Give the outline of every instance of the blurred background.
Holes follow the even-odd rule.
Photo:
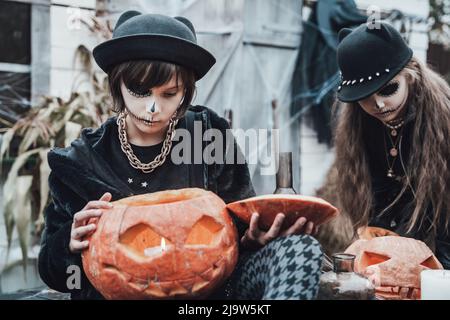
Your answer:
[[[334,157],[332,142],[331,108],[339,78],[336,59],[337,33],[342,27],[354,27],[367,21],[381,19],[388,21],[398,28],[419,59],[427,62],[449,81],[450,77],[450,0],[321,0],[317,1],[283,0],[32,0],[10,1],[0,0],[0,295],[43,286],[37,272],[36,262],[43,223],[43,211],[48,202],[48,167],[45,156],[51,146],[68,146],[85,127],[97,127],[111,115],[104,73],[96,65],[90,54],[94,46],[111,37],[111,31],[120,13],[126,10],[135,9],[145,13],[159,13],[175,16],[186,16],[196,27],[199,43],[215,55],[217,62],[208,75],[198,82],[198,92],[193,104],[206,105],[228,119],[234,129],[280,129],[280,151],[292,153],[293,188],[300,194],[314,195],[323,182]],[[261,175],[260,163],[249,166],[257,194],[274,193],[276,177]],[[262,154],[264,149],[246,150],[246,154]]]

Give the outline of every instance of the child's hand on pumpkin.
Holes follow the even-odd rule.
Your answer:
[[[97,201],[89,201],[84,208],[75,214],[73,218],[69,248],[72,253],[76,253],[86,249],[89,247],[89,240],[84,240],[83,242],[83,237],[94,231],[96,227],[96,223],[88,220],[92,219],[98,222],[98,218],[102,215],[103,211],[102,209],[108,209],[112,208],[112,204],[108,202],[113,198],[111,194],[107,192]]]
[[[260,229],[258,225],[259,218],[259,214],[255,212],[252,214],[249,227],[241,240],[243,246],[256,249],[264,246],[271,241],[279,237],[297,234],[304,234],[313,235],[317,234],[319,227],[315,227],[313,222],[309,221],[309,222],[303,217],[299,217],[294,224],[285,230],[281,230],[285,217],[283,213],[278,213],[270,229],[266,232]]]

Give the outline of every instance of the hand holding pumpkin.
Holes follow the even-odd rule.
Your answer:
[[[339,214],[339,210],[323,199],[309,196],[288,194],[272,194],[257,196],[237,201],[227,204],[228,211],[235,215],[250,226],[241,241],[243,245],[250,248],[261,247],[277,237],[303,233],[311,235],[317,234],[318,230],[318,226],[330,220]]]
[[[96,201],[89,201],[84,208],[75,214],[73,220],[71,232],[71,237],[69,245],[69,250],[73,253],[81,252],[89,247],[89,240],[82,241],[84,237],[95,230],[96,226],[96,222],[101,215],[103,213],[102,209],[110,209],[112,206],[112,204],[108,202],[112,199],[112,195],[107,192],[100,199]],[[95,221],[88,221],[94,217]]]
[[[318,231],[319,226],[314,226],[313,222],[309,221],[304,217],[299,217],[295,222],[295,223],[285,230],[282,230],[282,226],[286,216],[282,213],[278,213],[270,229],[266,232],[260,229],[258,224],[260,215],[256,212],[252,214],[249,226],[244,236],[242,237],[241,242],[245,247],[252,248],[256,248],[264,246],[271,241],[279,237],[297,234],[302,234],[315,235]]]

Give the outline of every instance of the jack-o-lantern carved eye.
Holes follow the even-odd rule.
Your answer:
[[[432,269],[440,269],[440,264],[435,257],[436,256],[431,256],[419,264],[427,268]]]
[[[220,231],[223,229],[223,225],[222,225],[215,221],[212,217],[206,216],[202,216],[194,225],[190,231],[186,239],[185,244],[188,245],[208,245],[212,244],[215,239],[220,235]]]
[[[145,257],[151,256],[155,253],[162,252],[165,246],[168,246],[172,244],[168,239],[163,237],[156,232],[150,227],[150,226],[141,223],[130,228],[120,236],[119,242],[125,246],[133,252]],[[220,236],[220,232],[224,227],[211,217],[207,216],[202,216],[194,225],[187,236],[185,243],[185,245],[210,245]]]
[[[383,255],[371,252],[369,252],[365,251],[362,256],[361,259],[360,264],[361,268],[365,269],[366,268],[373,265],[379,264],[386,261],[390,260],[390,257]]]
[[[128,229],[125,233],[120,236],[120,243],[124,245],[129,248],[136,253],[143,256],[148,256],[148,249],[155,248],[160,248],[162,244],[170,245],[172,243],[168,239],[164,238],[157,233],[153,230],[148,225],[144,224],[138,224]]]

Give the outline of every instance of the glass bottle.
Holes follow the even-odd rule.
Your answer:
[[[297,193],[293,187],[292,161],[292,152],[280,152],[278,161],[279,167],[276,176],[276,188],[273,194],[295,194]]]
[[[224,113],[224,117],[227,121],[229,125],[230,128],[233,128],[233,110],[231,109],[225,109]]]
[[[342,253],[333,254],[333,270],[325,273],[321,275],[320,279],[318,296],[317,297],[318,300],[375,300],[375,286],[366,277],[354,272],[354,265],[355,255]]]

